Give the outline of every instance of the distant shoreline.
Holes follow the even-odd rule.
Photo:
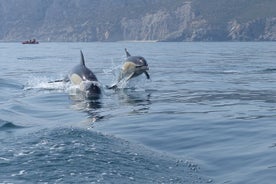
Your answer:
[[[246,42],[253,42],[251,43],[258,42],[276,42],[275,40],[263,41],[227,41],[167,41],[149,40],[131,40],[113,41],[45,41],[41,40],[43,41],[39,41],[39,43],[98,43],[96,42],[101,43],[137,43],[162,43],[160,42],[169,43],[201,43],[199,42],[206,43],[223,43],[227,42],[231,43]],[[22,44],[22,41],[0,41],[0,43],[18,43]]]

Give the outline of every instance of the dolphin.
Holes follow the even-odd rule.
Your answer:
[[[64,79],[60,80],[51,81],[48,83],[63,82],[69,82],[74,85],[78,85],[79,86],[79,90],[85,94],[85,97],[90,98],[96,98],[100,97],[101,93],[101,88],[96,76],[94,74],[90,69],[86,67],[84,57],[82,51],[80,50],[81,57],[80,62],[79,64],[72,68],[72,69],[69,73]]]
[[[85,92],[86,96],[89,97],[96,97],[100,95],[101,93],[101,89],[98,81],[96,76],[94,74],[90,69],[86,67],[84,57],[82,51],[80,51],[81,57],[80,63],[73,68],[69,73],[68,75],[67,82],[68,80],[74,85],[79,85],[81,91]]]
[[[149,70],[149,68],[147,62],[145,58],[141,56],[131,56],[127,49],[125,48],[126,57],[127,57],[122,67],[118,78],[117,83],[107,88],[111,89],[115,89],[117,88],[119,83],[123,80],[127,81],[144,73],[145,74],[147,79],[150,79],[150,76],[147,71]]]

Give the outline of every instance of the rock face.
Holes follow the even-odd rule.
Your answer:
[[[276,11],[272,8],[276,6],[276,2],[269,0],[254,0],[249,3],[245,0],[209,0],[207,3],[206,0],[135,0],[131,1],[127,0],[26,0],[22,1],[16,0],[0,0],[0,41],[20,41],[35,38],[41,41],[110,41],[133,40],[177,41],[276,41]]]
[[[230,40],[253,41],[275,41],[276,39],[276,17],[272,18],[255,19],[251,21],[247,22],[243,24],[238,23],[237,20],[234,20],[229,22],[228,31],[229,32],[228,36]]]
[[[191,3],[186,3],[179,7],[174,11],[168,11],[161,9],[156,12],[149,14],[147,14],[139,18],[129,19],[125,17],[120,21],[120,26],[122,30],[123,34],[123,39],[128,40],[133,40],[131,39],[140,40],[159,40],[173,38],[177,37],[182,34],[183,31],[188,28],[191,22],[195,20],[195,15],[191,7]]]

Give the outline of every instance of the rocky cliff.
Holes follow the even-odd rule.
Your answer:
[[[273,10],[276,5],[276,1],[267,0],[224,0],[131,0],[36,0],[0,0],[0,41],[20,41],[35,38],[41,41],[106,41],[139,40],[174,41],[276,41],[276,11]]]

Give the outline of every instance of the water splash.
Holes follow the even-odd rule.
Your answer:
[[[49,82],[53,80],[52,79],[48,77],[43,76],[41,77],[30,77],[26,84],[24,86],[24,90],[30,90],[34,89],[43,90],[51,90],[62,91],[66,91],[68,88],[68,83],[62,82]]]

